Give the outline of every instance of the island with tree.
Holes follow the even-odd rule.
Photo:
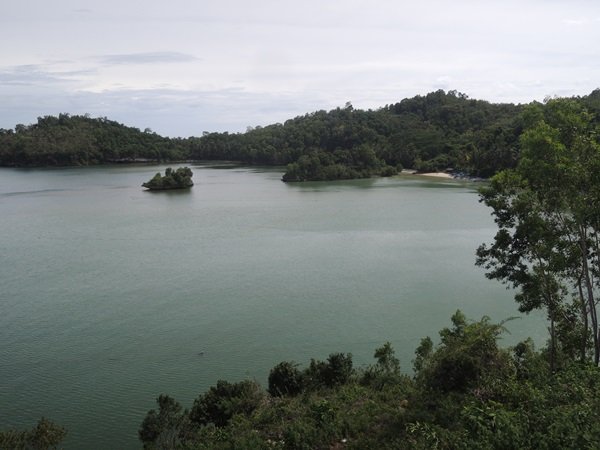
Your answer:
[[[175,170],[169,167],[165,170],[165,174],[163,177],[159,172],[150,180],[141,185],[149,190],[162,190],[185,189],[189,188],[193,186],[192,178],[193,174],[190,168],[186,167],[179,168]]]

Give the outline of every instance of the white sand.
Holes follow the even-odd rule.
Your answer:
[[[433,172],[429,173],[422,173],[417,175],[431,177],[443,178],[452,179],[453,177],[452,175],[444,172]]]

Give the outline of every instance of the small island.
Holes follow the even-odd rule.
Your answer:
[[[150,180],[141,185],[149,190],[161,190],[184,189],[189,188],[193,186],[192,178],[193,174],[190,168],[186,167],[176,169],[175,171],[170,167],[165,170],[165,174],[163,177],[159,172]]]

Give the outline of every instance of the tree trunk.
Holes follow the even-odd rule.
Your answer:
[[[584,324],[584,331],[582,340],[581,345],[581,362],[584,362],[586,360],[587,350],[587,339],[589,331],[589,324],[587,306],[586,300],[584,294],[580,277],[578,281],[578,288],[580,300],[581,314],[582,319]]]
[[[556,370],[556,343],[555,332],[554,319],[552,315],[550,315],[550,341],[551,339],[550,346],[550,370],[553,375]]]
[[[586,240],[587,236],[584,230],[582,230],[582,236],[580,243],[583,275],[587,296],[587,301],[593,333],[594,355],[594,363],[598,365],[600,358],[600,345],[598,333],[598,327],[597,314],[592,281],[588,261],[588,249]]]

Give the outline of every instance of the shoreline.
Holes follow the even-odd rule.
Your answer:
[[[449,179],[455,179],[455,177],[451,174],[444,172],[429,172],[425,173],[416,173],[415,175],[426,177],[431,177]]]
[[[412,175],[420,177],[424,177],[435,178],[446,180],[460,180],[474,182],[480,182],[487,180],[484,178],[465,175],[464,173],[444,172],[430,172],[418,173],[416,170],[406,169],[401,172],[401,174]]]

